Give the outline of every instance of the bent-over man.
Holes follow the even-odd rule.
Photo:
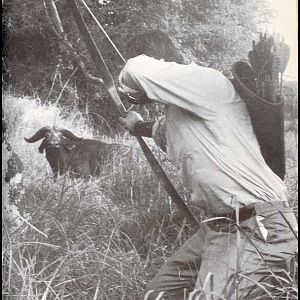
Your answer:
[[[181,180],[192,192],[191,201],[205,212],[206,217],[221,217],[216,220],[204,222],[197,232],[169,259],[150,283],[147,289],[157,292],[151,294],[153,297],[163,290],[170,299],[184,299],[184,293],[193,291],[197,277],[200,288],[209,274],[213,274],[213,290],[210,291],[210,283],[203,287],[208,296],[213,291],[227,299],[235,299],[235,292],[238,287],[240,299],[255,299],[264,294],[264,299],[268,299],[269,284],[277,286],[284,282],[278,282],[278,276],[284,277],[297,250],[296,234],[296,220],[287,201],[286,188],[282,180],[272,172],[263,159],[245,104],[235,90],[231,82],[217,70],[200,66],[194,63],[188,65],[183,64],[168,36],[159,32],[139,35],[131,41],[129,59],[121,73],[119,78],[123,91],[140,103],[146,98],[166,105],[167,109],[166,116],[154,122],[144,122],[138,113],[131,111],[126,118],[119,119],[134,135],[152,136],[166,151],[168,157],[178,169]],[[237,245],[238,234],[240,239]]]

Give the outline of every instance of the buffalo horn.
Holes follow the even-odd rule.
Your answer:
[[[45,133],[48,131],[54,130],[51,128],[53,127],[48,126],[44,126],[46,127],[43,127],[36,132],[31,138],[28,138],[24,137],[25,141],[29,143],[33,143],[36,142],[41,139],[45,137]]]
[[[82,140],[82,138],[76,136],[71,132],[69,130],[63,129],[58,130],[61,132],[63,136],[69,139],[77,141]]]

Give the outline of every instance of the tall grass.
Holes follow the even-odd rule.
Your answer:
[[[61,108],[51,105],[42,105],[37,99],[21,98],[5,95],[3,106],[9,125],[9,140],[14,150],[21,158],[25,166],[23,182],[24,194],[18,208],[27,221],[22,223],[20,227],[12,232],[4,226],[4,238],[7,242],[2,254],[2,264],[3,278],[2,283],[3,299],[108,299],[113,300],[126,299],[134,300],[143,298],[145,286],[165,261],[196,230],[187,226],[177,211],[151,171],[141,152],[136,145],[134,139],[127,135],[109,139],[91,131],[88,122],[80,112],[74,111],[63,112]],[[104,165],[100,176],[86,181],[80,179],[72,180],[64,176],[55,181],[45,158],[37,150],[38,144],[27,144],[23,138],[30,136],[41,127],[47,125],[54,125],[66,128],[80,136],[97,138],[129,145],[131,149],[126,156],[115,155],[113,160]],[[295,198],[297,187],[295,175],[297,171],[295,154],[296,148],[295,131],[287,132],[287,157],[288,161],[287,182],[293,205],[297,206]],[[164,160],[164,156],[155,148],[152,148],[168,171],[180,192],[185,193],[184,188],[175,180],[175,170]],[[296,290],[296,285],[291,283],[290,288]]]
[[[4,95],[3,100],[3,108],[9,124],[8,129],[9,142],[16,153],[21,157],[23,162],[25,165],[25,171],[26,175],[24,177],[25,181],[30,180],[32,181],[37,178],[48,175],[50,170],[43,155],[39,154],[37,150],[39,143],[33,144],[29,144],[25,142],[24,137],[30,137],[40,128],[48,125],[62,127],[72,130],[75,134],[82,135],[86,137],[91,137],[92,134],[86,121],[78,110],[68,112],[68,118],[64,118],[60,107],[52,105],[42,105],[39,100],[28,97],[19,98],[11,95]]]
[[[25,167],[23,182],[25,191],[21,202],[18,206],[22,216],[26,215],[29,226],[26,222],[13,233],[6,231],[4,238],[10,240],[2,255],[4,276],[2,289],[4,299],[140,299],[148,282],[171,253],[185,241],[192,231],[183,221],[181,216],[176,211],[149,168],[141,152],[137,147],[134,140],[128,136],[118,136],[110,142],[124,143],[131,146],[126,157],[116,154],[113,160],[104,165],[100,177],[88,180],[72,180],[67,177],[62,177],[55,181],[45,158],[37,150],[38,145],[26,143],[23,138],[31,135],[42,126],[53,125],[66,128],[78,135],[86,137],[95,137],[91,131],[85,118],[78,112],[63,114],[60,108],[49,105],[41,105],[36,99],[18,98],[9,95],[4,98],[4,110],[9,123],[9,140],[15,152],[21,157]],[[166,162],[164,164],[171,173],[175,172]],[[106,136],[101,139],[109,140]],[[154,149],[159,156],[159,151]]]

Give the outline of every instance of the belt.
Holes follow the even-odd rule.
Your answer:
[[[231,213],[219,215],[214,215],[213,218],[221,218],[215,220],[207,221],[206,223],[212,230],[220,232],[225,232],[232,231],[236,230],[236,226],[234,225],[237,221],[236,215],[236,211],[233,210]],[[239,209],[239,223],[240,223],[256,215],[255,208],[253,207],[248,207],[244,208]]]

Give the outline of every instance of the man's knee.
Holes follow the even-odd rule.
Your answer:
[[[204,245],[201,231],[194,235],[178,250],[169,258],[149,284],[147,290],[148,291],[145,295],[146,299],[184,299],[184,295],[186,295],[194,289],[195,284],[201,264],[201,247]]]

